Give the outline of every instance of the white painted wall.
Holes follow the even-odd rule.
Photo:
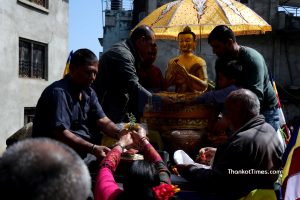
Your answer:
[[[0,101],[0,154],[6,147],[5,140],[13,133],[24,125],[24,107],[35,107],[38,99],[44,88],[57,79],[61,78],[68,53],[68,0],[49,0],[49,4],[48,13],[25,4],[20,1],[14,0],[0,0],[0,86],[0,92],[1,96]],[[48,44],[48,81],[44,80],[24,78],[19,78],[19,37]]]

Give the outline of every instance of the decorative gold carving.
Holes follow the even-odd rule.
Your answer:
[[[154,130],[163,130],[182,129],[192,129],[190,130],[199,129],[203,129],[207,127],[208,121],[207,119],[194,119],[174,118],[173,119],[167,118],[156,118],[152,117],[154,118],[144,118],[141,120],[145,123],[147,123],[148,128]]]
[[[165,148],[168,152],[172,154],[175,150],[180,149],[185,150],[188,154],[193,155],[196,153],[204,142],[207,135],[207,129],[210,118],[211,120],[215,114],[215,107],[212,105],[203,104],[193,105],[188,105],[183,103],[202,94],[200,93],[186,93],[182,94],[170,92],[160,92],[162,93],[157,93],[158,95],[170,98],[177,101],[173,104],[165,105],[157,111],[151,110],[152,106],[147,106],[148,110],[145,111],[142,118],[142,122],[146,123],[149,130],[154,130],[159,132],[163,140]]]

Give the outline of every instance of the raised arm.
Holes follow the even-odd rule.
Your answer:
[[[150,162],[155,163],[156,168],[159,172],[160,180],[161,183],[171,184],[170,177],[170,173],[162,159],[160,155],[159,154],[150,143],[148,140],[148,138],[146,136],[146,130],[141,127],[140,126],[137,132],[133,132],[132,135],[134,142],[139,145],[138,146],[139,150],[143,152],[144,154],[144,158]]]
[[[114,173],[120,161],[120,157],[122,152],[125,147],[132,144],[132,139],[130,133],[127,133],[122,135],[114,147],[101,162],[99,172],[96,181],[95,189],[94,192],[95,196],[95,200],[103,200],[116,199],[116,198],[122,191],[118,186],[113,176]]]

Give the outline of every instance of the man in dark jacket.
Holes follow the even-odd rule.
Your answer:
[[[101,56],[99,63],[99,73],[94,84],[94,88],[98,96],[99,101],[104,111],[109,118],[116,123],[124,121],[128,121],[128,116],[131,112],[137,117],[142,111],[144,106],[150,98],[152,100],[153,95],[140,84],[138,80],[137,70],[142,62],[151,56],[156,47],[154,32],[150,27],[142,25],[134,30],[130,36],[130,38],[114,45]]]
[[[201,192],[218,194],[227,197],[224,199],[236,199],[244,196],[253,190],[258,188],[269,189],[273,189],[273,184],[277,179],[280,172],[281,158],[284,150],[279,138],[276,134],[275,130],[265,121],[263,116],[259,114],[260,103],[258,99],[254,93],[246,89],[239,89],[231,93],[227,98],[225,104],[226,112],[226,116],[234,132],[225,143],[221,145],[216,149],[211,169],[198,168],[194,165],[182,166],[178,166],[179,173],[185,178],[194,183]],[[210,154],[214,150],[210,149]],[[204,151],[204,154],[209,153]]]

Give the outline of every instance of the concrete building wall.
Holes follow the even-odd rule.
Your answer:
[[[127,38],[131,29],[132,11],[109,10],[108,10],[106,10],[105,13],[105,23],[103,37],[101,44],[103,47],[103,52],[104,52],[109,49],[112,45],[118,42]]]
[[[44,9],[36,8],[33,3],[28,4],[26,0],[16,0],[14,1],[0,0],[0,60],[0,93],[2,94],[0,100],[0,153],[6,148],[5,139],[24,125],[24,107],[35,107],[38,99],[44,88],[57,79],[61,78],[68,53],[68,0],[49,0],[49,5],[48,9]],[[42,79],[22,78],[19,77],[19,37],[47,44],[48,46],[47,60],[48,72],[47,80]]]

